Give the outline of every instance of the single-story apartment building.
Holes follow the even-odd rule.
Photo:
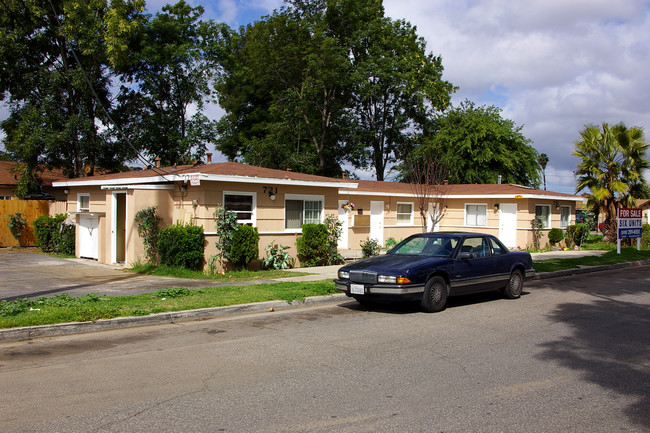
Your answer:
[[[206,258],[215,254],[216,228],[213,215],[218,204],[237,213],[239,223],[257,227],[260,237],[260,254],[269,243],[291,246],[290,254],[296,258],[295,242],[304,223],[322,223],[326,215],[336,215],[344,227],[338,248],[343,256],[357,256],[363,241],[373,238],[383,245],[389,237],[398,241],[423,229],[416,195],[409,184],[331,178],[253,166],[232,162],[167,167],[65,180],[52,184],[67,191],[67,212],[76,219],[77,231],[76,255],[97,260],[103,263],[133,263],[144,259],[144,248],[133,219],[136,212],[150,206],[157,206],[166,224],[191,222],[204,227],[207,243],[205,252]],[[506,184],[493,185],[446,185],[442,220],[431,229],[445,231],[475,231],[496,234],[510,248],[524,248],[532,243],[531,220],[536,216],[542,217],[546,231],[553,227],[563,228],[573,223],[576,204],[582,201],[582,197]]]

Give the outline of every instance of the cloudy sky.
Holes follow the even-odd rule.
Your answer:
[[[650,132],[650,1],[629,0],[383,0],[386,14],[395,19],[405,19],[417,26],[418,32],[427,42],[427,50],[441,56],[445,70],[444,78],[460,88],[453,99],[455,105],[468,98],[479,105],[495,105],[502,109],[502,115],[523,127],[523,132],[540,153],[546,153],[550,160],[547,169],[547,189],[569,193],[575,192],[574,172],[578,161],[570,155],[584,125],[623,122],[627,125],[643,127],[648,140]],[[235,27],[257,20],[283,3],[277,0],[187,0],[191,5],[202,5],[206,11],[204,17],[222,21]],[[156,12],[168,1],[147,0],[149,12]],[[208,114],[214,117],[221,115],[219,107],[212,107]]]

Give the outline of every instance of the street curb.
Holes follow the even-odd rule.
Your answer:
[[[241,314],[280,310],[315,305],[341,302],[352,299],[341,293],[332,295],[308,297],[303,301],[293,301],[289,303],[285,301],[271,301],[228,306],[152,314],[146,316],[128,317],[120,317],[112,319],[103,319],[91,322],[79,322],[5,329],[0,330],[0,342],[6,342],[28,340],[38,338],[94,332],[134,327],[147,326],[205,319],[210,319]],[[534,274],[533,280],[540,280],[630,267],[650,265],[650,260],[639,261],[600,266],[593,266]]]
[[[552,272],[536,273],[533,279],[537,280],[567,276],[603,271],[608,270],[639,266],[650,265],[650,260],[643,260],[641,261],[627,262],[615,264],[598,266],[586,266],[579,268],[561,270]]]
[[[0,330],[0,342],[5,342],[27,340],[38,338],[94,332],[126,328],[164,324],[171,324],[179,322],[215,318],[239,314],[254,313],[279,310],[330,303],[340,302],[350,299],[344,294],[333,294],[335,295],[307,297],[304,301],[293,301],[289,303],[285,301],[271,301],[201,309],[151,314],[146,316],[121,317],[110,319],[102,319],[90,322],[76,322],[48,325],[34,326],[6,329]]]

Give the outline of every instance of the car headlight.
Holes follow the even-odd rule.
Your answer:
[[[343,271],[339,270],[338,273],[338,277],[341,279],[349,279],[349,271]]]
[[[393,276],[382,275],[378,275],[378,280],[377,278],[378,283],[390,283],[395,284],[397,281],[397,277]]]
[[[377,279],[378,283],[402,284],[408,284],[412,283],[411,280],[406,277],[401,276],[399,277],[383,275],[378,275]]]

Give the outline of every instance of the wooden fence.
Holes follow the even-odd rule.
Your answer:
[[[19,246],[34,246],[36,241],[33,230],[32,222],[40,216],[50,214],[50,202],[43,200],[22,200],[14,199],[12,200],[0,200],[0,247]],[[20,244],[12,235],[7,225],[9,221],[9,216],[19,212],[22,213],[27,222],[27,227],[24,233],[20,237]]]

